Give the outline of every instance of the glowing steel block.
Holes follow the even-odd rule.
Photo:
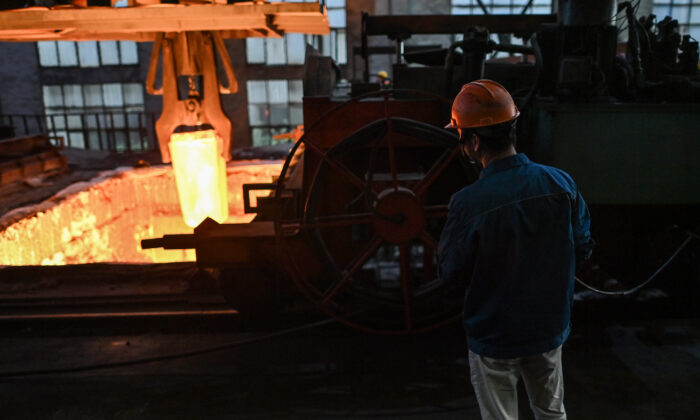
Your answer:
[[[186,224],[191,227],[197,227],[207,216],[220,223],[224,223],[228,216],[227,188],[226,177],[226,166],[222,154],[222,139],[212,130],[199,131],[183,133],[176,133],[171,135],[169,145],[182,214]]]

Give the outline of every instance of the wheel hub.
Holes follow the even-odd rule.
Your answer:
[[[411,189],[403,187],[389,188],[381,192],[377,197],[374,208],[374,226],[377,233],[386,241],[398,244],[406,242],[417,237],[424,227],[425,219],[423,209],[418,199]]]

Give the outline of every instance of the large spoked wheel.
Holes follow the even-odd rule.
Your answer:
[[[461,156],[456,134],[419,121],[389,115],[389,97],[403,91],[383,91],[353,99],[328,113],[338,112],[347,105],[365,100],[384,100],[384,116],[361,128],[324,151],[307,140],[313,125],[298,142],[290,155],[302,144],[319,162],[303,198],[303,216],[295,220],[280,216],[276,221],[277,237],[284,252],[293,246],[292,237],[302,237],[321,267],[312,274],[304,262],[290,256],[286,262],[297,285],[320,309],[344,323],[366,331],[394,334],[423,332],[450,322],[459,317],[463,295],[460,285],[443,284],[437,276],[436,256],[439,236],[447,216],[447,205],[452,194],[476,179],[477,170]],[[286,163],[280,177],[276,197],[284,196]],[[420,92],[429,99],[449,104],[445,98]]]

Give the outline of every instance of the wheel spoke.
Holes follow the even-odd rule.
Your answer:
[[[373,221],[373,213],[356,213],[358,214],[337,215],[318,217],[309,222],[304,222],[300,220],[292,220],[281,223],[281,229],[291,231],[328,228],[335,227],[342,227],[360,224],[367,224]]]
[[[422,283],[426,284],[432,281],[436,276],[435,268],[433,260],[434,254],[435,249],[429,246],[423,246],[423,268]]]
[[[384,94],[384,107],[385,117],[387,120],[387,131],[385,136],[387,143],[389,154],[389,159],[392,181],[392,186],[395,190],[398,189],[398,181],[396,164],[395,153],[392,137],[393,132],[392,129],[392,121],[390,117],[389,110],[389,106],[388,95]]]
[[[355,273],[373,254],[382,242],[382,240],[379,236],[375,236],[362,250],[348,266],[342,278],[329,288],[323,296],[321,302],[323,306],[326,306],[340,290],[352,277]]]
[[[438,246],[438,243],[427,230],[423,229],[418,235],[421,240],[433,250],[437,250]]]
[[[414,187],[414,191],[417,196],[420,197],[426,192],[429,187],[459,153],[459,147],[455,147],[454,149],[445,151],[438,159],[421,181]]]
[[[329,159],[326,154],[317,146],[310,142],[306,142],[307,147],[322,158],[321,159],[339,172],[349,180],[353,184],[362,190],[366,189],[365,188],[365,182],[363,181],[353,173],[346,166],[339,162]]]
[[[447,205],[435,205],[433,206],[428,206],[424,207],[424,214],[426,218],[431,218],[446,217],[448,214],[448,210],[449,210]]]
[[[400,264],[401,286],[403,294],[404,312],[404,319],[407,330],[412,330],[412,325],[410,301],[409,280],[410,261],[409,248],[405,245],[400,247]]]

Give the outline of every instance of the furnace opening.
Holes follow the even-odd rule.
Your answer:
[[[92,180],[73,184],[41,203],[15,209],[0,217],[0,265],[55,265],[106,262],[131,263],[164,263],[196,260],[194,250],[141,249],[140,240],[169,234],[193,233],[183,220],[172,166],[167,165],[141,168],[119,168],[101,173]],[[228,223],[244,223],[252,221],[254,214],[244,214],[242,185],[248,183],[269,183],[281,170],[281,161],[239,161],[227,164],[226,172],[228,195]],[[251,199],[261,195],[267,195],[268,191],[253,191]]]

